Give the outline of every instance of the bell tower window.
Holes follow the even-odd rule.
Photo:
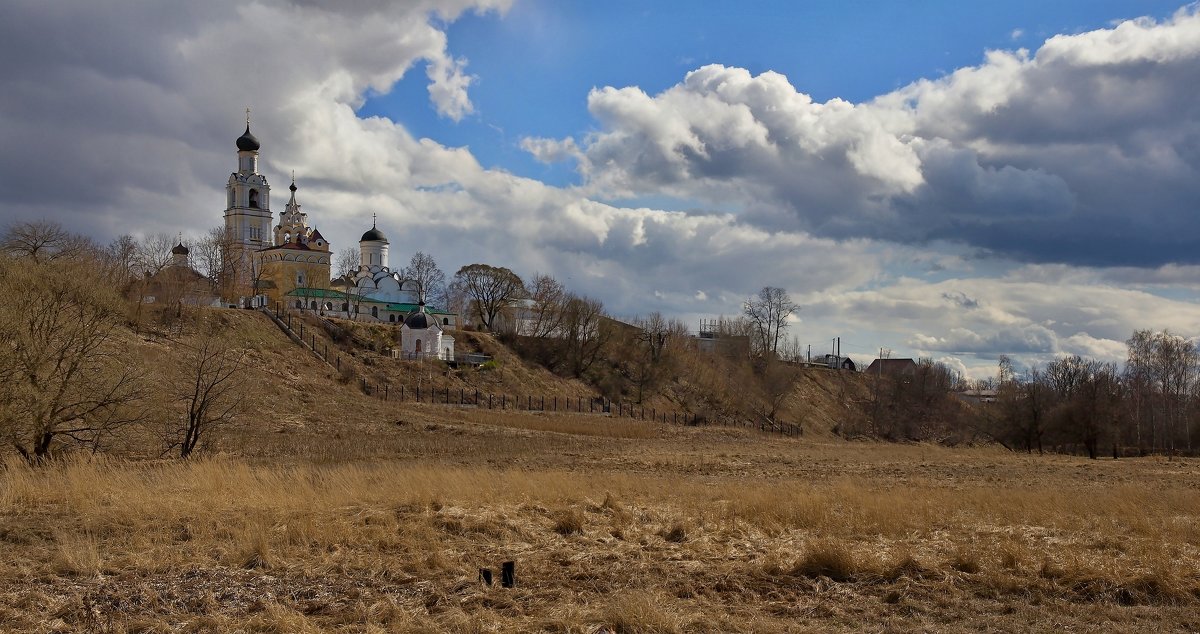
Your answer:
[[[252,188],[249,192],[249,197],[248,206],[251,208],[259,208],[259,197],[258,190]]]

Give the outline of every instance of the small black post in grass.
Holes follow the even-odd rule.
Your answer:
[[[554,396],[552,402],[552,411],[558,412],[557,411],[557,396]],[[543,404],[544,402],[544,396],[543,398]]]
[[[400,397],[400,401],[404,401],[405,399],[405,387],[403,384],[401,387]]]
[[[501,583],[504,588],[513,588],[515,585],[515,561],[507,561],[502,563],[502,570]]]
[[[473,404],[476,406],[480,405],[479,404],[479,392],[477,388],[475,391]]]
[[[493,396],[490,392],[488,395],[488,410],[492,409],[493,401]]]
[[[493,577],[491,569],[485,568],[479,568],[479,579],[486,585],[491,586],[493,582]]]
[[[336,360],[336,366],[338,371],[340,372],[340,355],[339,355]]]
[[[383,399],[385,402],[388,401],[389,385],[385,383],[384,388]]]
[[[460,400],[459,404],[460,406],[464,404],[465,394],[465,388],[460,388]]]
[[[502,394],[501,407],[502,410],[506,409],[506,394]]]

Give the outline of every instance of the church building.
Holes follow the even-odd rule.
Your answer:
[[[298,201],[294,174],[289,188],[291,195],[275,226],[270,208],[270,187],[265,176],[259,173],[259,141],[251,134],[248,117],[245,131],[236,141],[239,169],[228,177],[225,218],[227,276],[233,280],[233,288],[226,291],[234,297],[254,297],[255,305],[282,305],[294,310],[310,310],[329,317],[394,324],[401,332],[401,354],[406,358],[454,359],[454,339],[448,332],[457,326],[457,315],[426,305],[426,298],[420,296],[417,283],[389,268],[389,241],[375,221],[359,240],[359,268],[335,280],[330,281],[331,247],[319,231],[308,224],[308,217]]]

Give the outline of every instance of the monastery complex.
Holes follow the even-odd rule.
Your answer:
[[[395,324],[401,331],[401,354],[407,358],[434,357],[449,359],[454,356],[454,339],[448,332],[457,326],[457,315],[428,305],[420,295],[417,283],[389,267],[389,240],[374,220],[359,240],[360,264],[356,270],[331,280],[332,246],[310,222],[297,198],[297,186],[293,176],[288,200],[276,223],[271,210],[271,189],[265,176],[259,172],[260,141],[251,133],[248,120],[245,132],[236,139],[238,165],[227,181],[224,217],[226,260],[237,282],[235,287],[249,291],[250,298],[223,298],[257,306],[279,306],[313,312],[330,317]]]

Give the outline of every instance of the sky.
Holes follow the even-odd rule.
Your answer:
[[[287,1],[176,3],[13,0],[0,4],[0,223],[49,218],[104,243],[121,234],[177,233],[195,237],[222,221],[225,181],[236,166],[235,144],[248,106],[278,213],[294,169],[303,210],[336,250],[354,246],[375,213],[390,240],[393,269],[419,250],[431,254],[448,274],[473,261],[508,267],[522,275],[550,274],[626,319],[658,311],[696,326],[700,318],[737,315],[745,299],[764,286],[782,286],[800,306],[789,332],[820,355],[840,336],[843,352],[866,363],[884,347],[893,356],[932,357],[972,377],[993,376],[1000,354],[1026,367],[1069,353],[1119,362],[1134,329],[1168,329],[1192,338],[1200,335],[1200,100],[1200,8],[1177,2],[1098,0],[1083,2],[552,2],[547,0]]]

